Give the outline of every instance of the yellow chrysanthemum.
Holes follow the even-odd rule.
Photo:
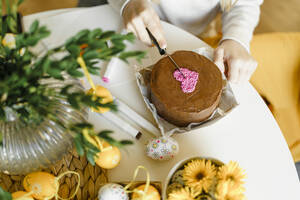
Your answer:
[[[228,197],[233,197],[238,196],[244,193],[245,192],[245,188],[241,185],[239,185],[230,180],[226,181],[219,181],[219,182],[216,188],[216,195],[217,199],[225,199],[223,198],[230,196]]]
[[[210,195],[206,194],[202,194],[200,195],[195,199],[198,200],[213,200],[213,199]]]
[[[196,196],[200,195],[199,194],[199,191],[195,191],[195,190],[191,188],[185,187],[186,188],[177,189],[172,191],[168,196],[168,200],[194,200]]]
[[[245,200],[245,198],[244,194],[238,194],[236,195],[230,194],[225,195],[227,196],[221,197],[216,198],[216,200]]]
[[[238,186],[239,186],[245,182],[243,180],[246,176],[244,170],[240,168],[237,162],[230,161],[227,165],[224,165],[219,168],[218,174],[218,178],[222,181],[232,181]]]
[[[184,179],[186,185],[193,188],[201,193],[204,189],[207,193],[213,182],[213,178],[216,176],[216,172],[215,167],[210,160],[204,160],[196,159],[198,160],[193,160],[186,165],[183,172],[183,181]]]

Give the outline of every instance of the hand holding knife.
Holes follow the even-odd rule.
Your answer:
[[[164,49],[160,48],[160,47],[156,39],[153,35],[149,30],[147,27],[146,29],[148,33],[150,38],[156,47],[158,48],[160,55],[164,55],[168,56],[168,57],[174,65],[179,71],[183,77],[185,77],[183,73],[181,72],[180,68],[171,56],[167,53],[166,49]]]

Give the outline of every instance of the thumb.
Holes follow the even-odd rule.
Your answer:
[[[216,50],[215,48],[214,55],[214,60],[213,58],[214,63],[215,63],[222,73],[224,73],[225,69],[224,62],[224,49],[222,48],[217,48]]]

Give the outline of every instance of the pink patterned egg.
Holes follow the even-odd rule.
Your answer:
[[[172,158],[178,154],[179,150],[179,146],[177,141],[171,137],[163,136],[164,137],[155,138],[151,139],[146,146],[146,155],[155,160],[168,160]]]

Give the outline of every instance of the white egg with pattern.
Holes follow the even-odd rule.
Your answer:
[[[161,136],[163,137],[155,138],[152,139],[147,143],[146,148],[146,155],[155,160],[169,160],[171,159],[178,154],[179,150],[179,146],[177,141],[171,137],[165,136]]]
[[[101,200],[129,200],[128,194],[126,192],[123,186],[118,184],[113,183],[109,183],[100,188],[99,192],[98,193],[98,199]]]

